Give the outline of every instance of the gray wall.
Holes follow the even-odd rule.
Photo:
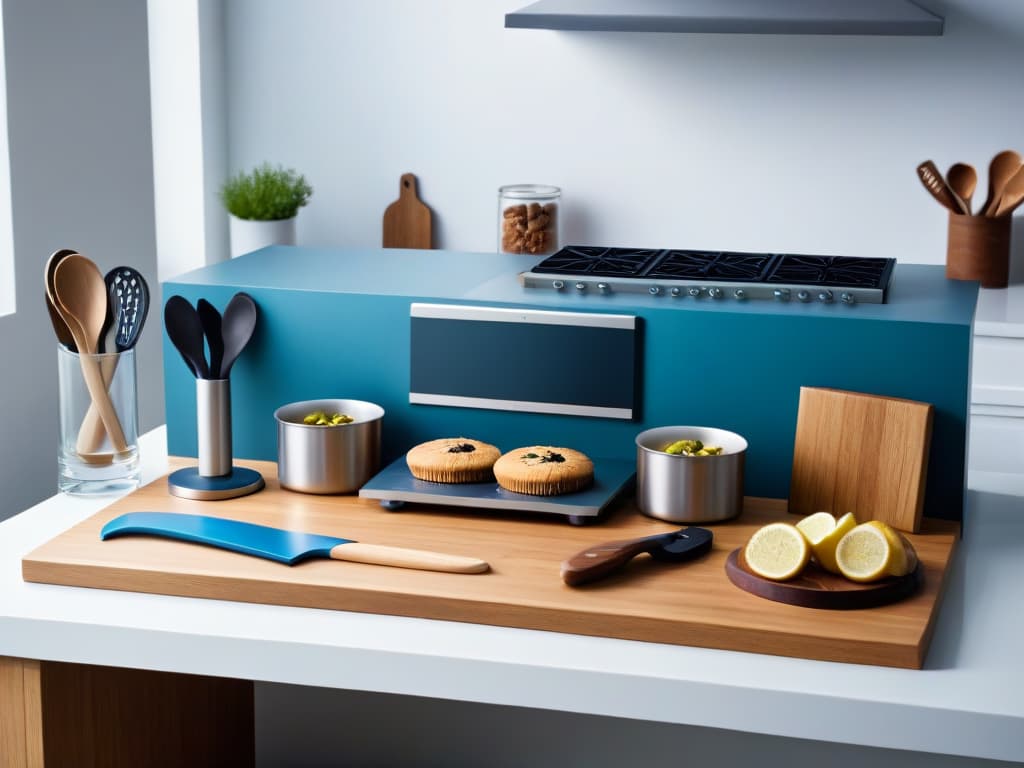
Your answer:
[[[382,210],[397,196],[399,175],[408,170],[420,175],[422,197],[438,214],[442,247],[482,251],[496,248],[496,188],[520,181],[562,185],[568,240],[604,244],[802,251],[897,257],[905,261],[941,263],[944,259],[946,217],[915,177],[916,164],[931,157],[943,169],[961,160],[985,169],[994,152],[1010,147],[1023,150],[1024,101],[1017,98],[1024,61],[1024,5],[1018,0],[924,0],[920,3],[947,17],[945,37],[905,38],[577,33],[503,29],[503,13],[526,4],[526,0],[378,0],[371,2],[227,0],[229,162],[233,170],[267,159],[305,171],[315,188],[313,201],[298,217],[300,244],[380,245]]]
[[[686,768],[737,768],[753,765],[774,768],[1012,768],[1020,764],[819,742],[725,730],[634,721],[606,717],[390,695],[302,688],[283,685],[262,685],[257,688],[257,765],[261,768],[319,768],[379,766],[414,768],[623,768],[654,766]],[[742,727],[744,711],[736,711],[737,727]]]
[[[136,267],[146,276],[154,292],[154,305],[160,307],[156,273],[146,14],[146,3],[135,0],[106,0],[84,3],[73,0],[4,0],[4,20],[17,312],[0,318],[0,400],[4,405],[4,423],[0,445],[0,519],[16,513],[56,491],[57,401],[55,338],[43,303],[43,268],[48,255],[60,248],[74,248],[91,257],[103,272],[122,263]],[[163,422],[159,308],[138,347],[141,428],[145,430]]]

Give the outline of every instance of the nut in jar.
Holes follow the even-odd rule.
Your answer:
[[[501,187],[499,191],[499,252],[535,255],[548,255],[558,250],[559,234],[558,212],[560,189],[554,186],[521,184]]]

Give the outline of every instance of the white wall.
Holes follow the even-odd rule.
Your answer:
[[[1024,151],[1024,111],[1019,74],[1024,68],[1024,4],[1017,0],[926,0],[923,4],[946,17],[946,35],[938,38],[751,36],[555,32],[503,29],[503,14],[526,0],[378,0],[370,2],[227,0],[228,154],[232,170],[268,159],[298,168],[310,178],[316,193],[298,221],[302,244],[379,245],[382,210],[397,196],[399,174],[409,170],[420,176],[422,196],[439,216],[441,248],[494,250],[496,190],[500,184],[525,181],[557,184],[564,187],[567,240],[588,243],[861,254],[937,263],[944,261],[946,217],[915,179],[915,165],[930,157],[943,169],[956,161],[971,162],[983,173],[993,153],[1009,146]]]
[[[977,165],[983,181],[990,156],[1006,147],[1024,151],[1024,107],[1019,76],[1024,69],[1024,3],[1019,0],[921,0],[947,19],[945,36],[937,38],[865,38],[568,33],[503,29],[503,15],[529,0],[345,0],[226,0],[228,160],[232,171],[267,160],[302,170],[316,189],[311,204],[299,216],[300,244],[379,246],[382,212],[397,195],[400,173],[417,173],[421,195],[435,211],[439,246],[459,250],[494,250],[497,186],[517,182],[551,183],[564,187],[565,239],[581,243],[816,252],[898,257],[901,261],[942,263],[945,251],[946,216],[915,179],[915,165],[931,157],[944,169],[957,160]],[[644,762],[730,766],[756,761],[768,765],[974,766],[978,762],[717,731],[363,694],[258,685],[258,748],[260,765],[334,765],[341,754],[350,765],[630,765]],[[1024,262],[1024,228],[1017,226],[1017,262]]]
[[[151,284],[154,308],[137,353],[141,428],[148,429],[163,421],[160,332],[160,296],[156,277],[145,4],[130,0],[81,3],[74,0],[5,0],[3,5],[17,312],[0,318],[0,401],[3,405],[3,425],[0,429],[0,520],[56,492],[57,415],[56,342],[43,300],[43,267],[50,253],[62,247],[74,248],[91,257],[103,272],[122,263],[138,268]]]

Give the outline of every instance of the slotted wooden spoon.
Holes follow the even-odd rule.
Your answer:
[[[963,214],[969,214],[969,211],[963,201],[952,189],[932,161],[926,161],[917,166],[917,173],[925,187],[939,203],[954,213]]]

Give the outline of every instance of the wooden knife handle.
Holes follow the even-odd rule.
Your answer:
[[[352,542],[334,546],[329,553],[332,559],[371,564],[456,573],[482,573],[489,570],[489,564],[485,561],[474,558],[427,551],[380,545]]]
[[[624,565],[635,556],[660,546],[674,534],[662,534],[634,539],[601,543],[583,550],[562,563],[561,572],[563,581],[570,586],[575,586],[599,579]]]

